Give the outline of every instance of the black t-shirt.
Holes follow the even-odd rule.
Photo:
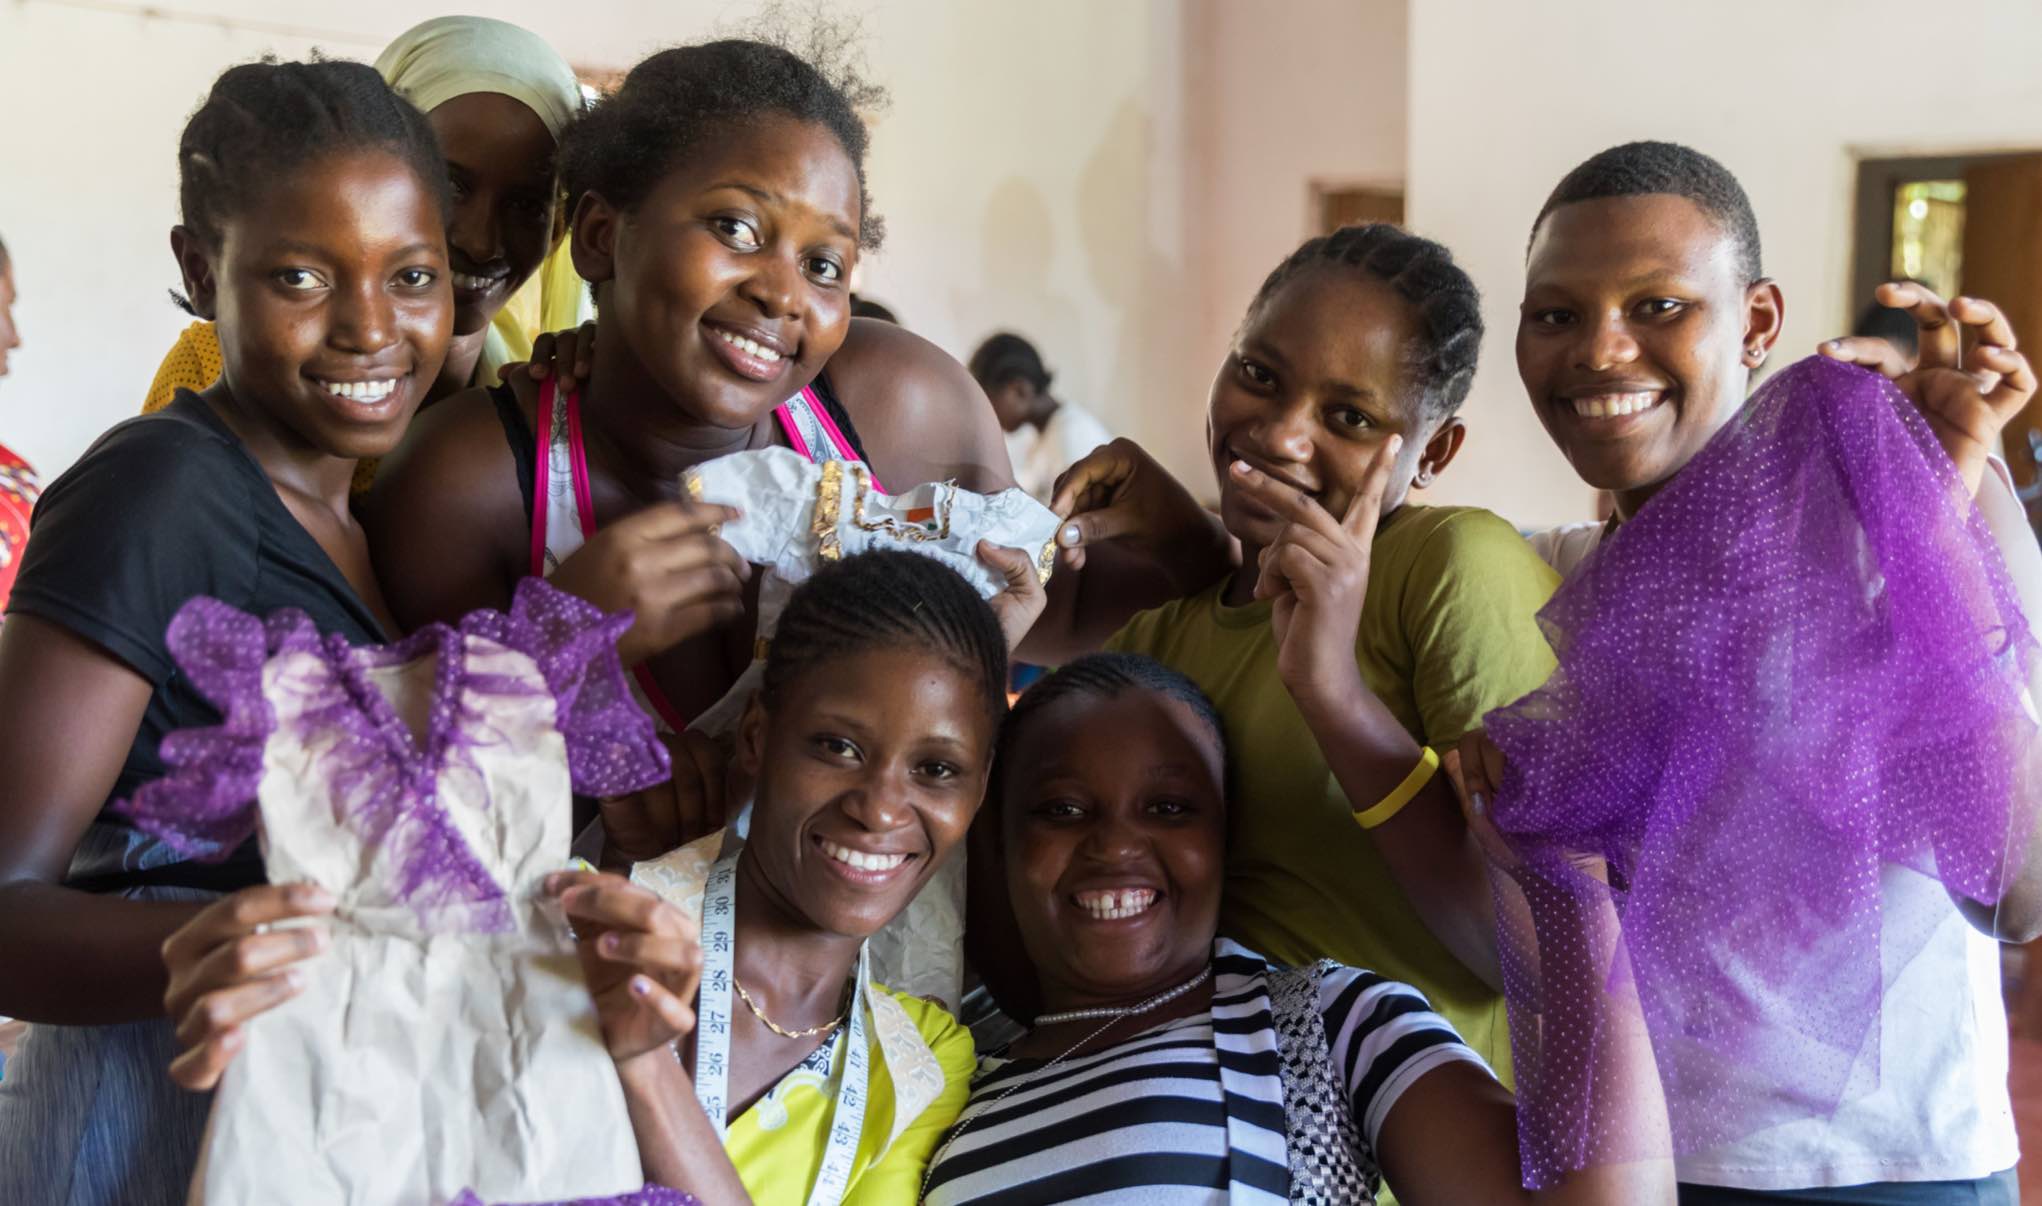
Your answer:
[[[33,514],[30,538],[7,609],[64,627],[99,646],[150,681],[155,689],[108,803],[165,773],[158,746],[174,730],[219,724],[220,716],[176,667],[165,642],[166,629],[178,609],[194,596],[210,596],[261,618],[288,606],[304,611],[322,633],[340,633],[354,644],[378,644],[390,639],[329,557],[283,504],[263,470],[203,400],[181,391],[166,409],[114,426],[44,492]],[[73,866],[73,885],[102,891],[144,882],[223,887],[261,881],[252,848],[238,851],[222,869],[159,867],[153,873],[103,868]],[[100,824],[123,825],[121,819],[102,809]]]

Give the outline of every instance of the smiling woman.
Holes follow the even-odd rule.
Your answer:
[[[534,331],[524,329],[505,305],[531,279],[554,247],[557,212],[556,158],[559,139],[581,108],[580,88],[571,69],[542,38],[515,25],[482,17],[444,17],[424,22],[396,38],[377,59],[376,69],[397,92],[425,112],[444,157],[454,196],[447,232],[456,310],[447,357],[425,400],[431,403],[473,384],[493,384],[499,369],[527,354]],[[188,326],[159,369],[143,411],[152,412],[166,406],[179,388],[202,390],[218,378],[222,361],[218,337],[209,321]],[[586,317],[581,282],[551,271],[542,275],[549,296],[540,298],[539,309],[559,325],[571,325]],[[553,258],[565,257],[564,243]]]
[[[445,171],[426,120],[363,64],[255,63],[226,71],[185,129],[179,148],[183,221],[172,234],[187,294],[218,333],[225,374],[201,394],[181,391],[165,410],[114,427],[43,495],[0,638],[0,764],[8,768],[0,811],[0,1010],[35,1023],[0,1092],[0,1201],[164,1205],[185,1200],[207,1101],[178,1091],[165,1073],[176,1042],[164,1014],[163,942],[213,894],[260,882],[254,843],[219,864],[196,865],[107,810],[162,773],[164,734],[218,719],[195,685],[173,665],[164,635],[173,614],[201,594],[258,616],[293,607],[352,644],[379,644],[394,635],[347,500],[356,459],[392,448],[441,367],[453,318],[444,235],[448,208]]]
[[[871,980],[864,943],[902,912],[961,843],[983,796],[1004,695],[1006,644],[992,611],[960,576],[929,557],[892,551],[857,554],[823,569],[794,592],[768,655],[764,683],[741,724],[738,757],[758,785],[748,839],[718,833],[635,869],[633,878],[701,920],[705,956],[696,1035],[680,1044],[685,1068],[664,1052],[622,1068],[639,1114],[676,1101],[702,1105],[678,1112],[667,1141],[649,1141],[646,1170],[655,1180],[699,1188],[735,1174],[758,1202],[913,1202],[933,1143],[963,1102],[973,1057],[969,1034],[941,1008]]]

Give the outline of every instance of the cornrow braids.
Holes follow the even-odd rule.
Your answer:
[[[1040,713],[1059,702],[1076,697],[1111,699],[1130,692],[1150,692],[1185,704],[1208,730],[1222,756],[1223,786],[1231,784],[1231,762],[1220,712],[1200,687],[1188,676],[1148,656],[1121,652],[1100,652],[1077,658],[1036,681],[1016,702],[1003,723],[997,743],[986,812],[997,816],[1004,769],[1023,733]]]
[[[440,210],[443,225],[452,208],[449,177],[434,134],[424,115],[391,89],[371,66],[343,61],[280,62],[272,58],[228,68],[215,82],[206,99],[187,122],[178,146],[181,223],[209,246],[218,249],[227,222],[258,199],[267,184],[315,158],[341,151],[372,149],[387,151],[411,167]]]
[[[825,566],[796,589],[780,617],[766,661],[761,696],[769,709],[777,705],[791,684],[826,662],[879,649],[909,649],[934,653],[979,682],[988,717],[996,723],[1006,710],[1005,679],[1009,656],[1004,635],[991,608],[962,576],[934,559],[914,552],[883,550],[857,554]]]
[[[1410,369],[1428,419],[1443,419],[1458,410],[1468,395],[1476,369],[1484,329],[1478,289],[1445,246],[1387,222],[1350,225],[1305,242],[1267,276],[1248,310],[1252,315],[1281,288],[1308,269],[1327,267],[1357,268],[1389,286],[1416,310],[1418,333],[1410,352]]]
[[[1638,141],[1609,148],[1584,161],[1565,176],[1548,197],[1532,226],[1532,239],[1550,212],[1563,205],[1604,198],[1660,194],[1684,197],[1708,214],[1735,240],[1740,271],[1747,285],[1762,279],[1762,251],[1757,220],[1747,194],[1735,176],[1718,160],[1684,145],[1658,141]]]
[[[861,203],[860,246],[875,250],[883,238],[883,224],[873,212],[864,174],[869,135],[859,110],[882,103],[884,91],[862,81],[841,54],[825,55],[820,34],[806,55],[763,40],[728,39],[660,51],[633,67],[620,86],[565,132],[560,158],[562,179],[571,203],[592,190],[620,210],[633,210],[704,137],[761,117],[780,115],[823,126],[834,136],[856,167]]]

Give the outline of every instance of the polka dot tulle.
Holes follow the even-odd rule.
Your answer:
[[[640,1190],[614,1197],[582,1199],[560,1203],[526,1203],[521,1206],[700,1206],[699,1199],[689,1193],[652,1184],[648,1184]],[[471,1192],[464,1192],[448,1206],[487,1206],[484,1202]]]
[[[1487,719],[1509,765],[1492,817],[1526,863],[1515,883],[1499,879],[1498,904],[1524,883],[1530,911],[1500,907],[1526,1182],[1539,1187],[1580,1166],[1652,1155],[1650,1137],[1602,1100],[1590,1067],[1612,1017],[1642,1009],[1667,1093],[1676,1152],[1696,1152],[1797,1117],[1817,1117],[1877,1086],[1876,1058],[1860,1059],[1878,1024],[1885,967],[1900,968],[1950,914],[1944,894],[1882,892],[1882,878],[1906,867],[1980,903],[1998,900],[2033,821],[2039,743],[2024,694],[2038,652],[1996,548],[1945,455],[1912,405],[1879,375],[1812,359],[1785,369],[1758,391],[1741,415],[1567,581],[1540,616],[1559,666],[1544,688]],[[1621,915],[1623,957],[1616,971],[1555,946],[1606,901]],[[1571,850],[1607,858],[1608,886],[1577,869]]]
[[[302,612],[287,609],[263,621],[209,597],[194,599],[179,610],[166,641],[182,672],[224,716],[218,727],[173,733],[161,746],[168,773],[116,808],[189,857],[221,859],[253,835],[266,747],[279,722],[267,690],[295,690],[308,696],[294,701],[302,745],[323,750],[312,769],[356,833],[372,846],[396,852],[396,895],[438,928],[504,930],[513,924],[503,888],[468,846],[437,799],[441,775],[479,745],[496,739],[488,713],[491,699],[551,692],[574,788],[590,795],[617,795],[661,781],[670,775],[668,753],[630,693],[614,648],[631,617],[610,616],[534,577],[520,583],[510,612],[472,612],[456,628],[432,625],[389,647],[354,648],[338,635],[321,635]],[[417,741],[367,671],[433,657],[434,681],[422,740]],[[477,640],[527,655],[537,676],[485,672],[467,654]],[[319,675],[280,675],[266,688],[264,669],[273,659],[290,654],[311,655],[326,669]]]

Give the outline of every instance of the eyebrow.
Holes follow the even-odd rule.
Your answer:
[[[787,204],[786,198],[748,183],[731,180],[712,184],[706,191],[715,191],[725,189],[741,191],[766,204]],[[858,235],[852,228],[832,215],[828,220],[832,229],[842,237],[856,242]]]

